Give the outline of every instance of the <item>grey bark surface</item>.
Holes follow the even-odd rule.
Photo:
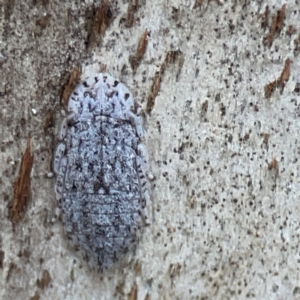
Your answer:
[[[0,201],[0,299],[198,299],[300,299],[299,269],[300,265],[300,205],[300,174],[298,157],[300,150],[299,100],[300,88],[300,1],[287,0],[284,8],[281,1],[138,1],[137,9],[128,14],[128,6],[136,2],[111,0],[112,18],[101,39],[88,46],[93,11],[102,1],[51,1],[45,0],[9,1],[1,0],[0,5],[0,125],[1,130]],[[150,173],[155,177],[151,184],[151,202],[147,203],[152,223],[145,228],[136,250],[108,271],[98,273],[90,269],[69,244],[57,217],[52,164],[58,127],[65,114],[66,108],[61,102],[61,95],[70,73],[76,65],[82,69],[82,75],[103,70],[118,78],[130,89],[143,112],[145,132],[144,143],[148,151]],[[14,188],[29,135],[34,159],[31,175],[31,196],[21,217],[15,225],[8,217],[14,196]],[[148,30],[148,44],[144,55],[134,73],[130,61],[145,30]],[[272,42],[266,44],[266,39],[272,30],[272,21],[285,10],[282,26],[276,26]],[[287,59],[291,60],[290,75],[284,78],[284,89],[280,80]],[[277,83],[268,98],[264,90],[273,82]],[[157,85],[152,84],[160,76]]]

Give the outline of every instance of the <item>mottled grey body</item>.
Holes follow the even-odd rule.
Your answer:
[[[145,173],[146,160],[145,153],[141,144],[142,126],[141,118],[134,114],[134,104],[132,96],[126,87],[107,74],[96,74],[77,87],[71,95],[68,108],[71,113],[63,122],[59,135],[62,142],[58,145],[55,156],[54,168],[57,175],[56,190],[56,195],[61,212],[65,230],[73,245],[81,250],[91,266],[107,268],[135,246],[143,218],[147,218],[145,211],[145,188],[146,184]]]

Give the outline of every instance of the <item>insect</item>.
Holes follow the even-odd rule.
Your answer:
[[[146,207],[147,183],[145,170],[147,165],[146,152],[141,142],[143,133],[142,118],[136,114],[136,107],[131,93],[126,86],[108,74],[98,73],[89,77],[75,88],[69,99],[68,106],[69,115],[63,120],[58,136],[60,142],[56,149],[54,160],[54,169],[56,176],[55,192],[60,210],[65,231],[72,244],[81,251],[83,255],[92,267],[106,269],[135,247],[142,224],[148,222]]]

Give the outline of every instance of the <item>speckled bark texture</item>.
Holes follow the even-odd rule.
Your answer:
[[[300,2],[295,0],[281,1],[228,1],[222,0],[160,1],[110,0],[97,1],[1,0],[0,5],[0,110],[1,147],[0,180],[0,300],[23,299],[142,299],[300,299],[299,269],[300,265],[300,170],[299,166],[300,140]],[[149,156],[149,168],[153,178],[151,185],[151,201],[147,203],[151,224],[145,228],[136,248],[109,270],[98,273],[90,268],[69,243],[56,212],[57,204],[54,191],[53,156],[59,125],[66,115],[66,94],[73,89],[79,77],[92,72],[107,72],[125,84],[132,93],[144,120],[144,144]]]

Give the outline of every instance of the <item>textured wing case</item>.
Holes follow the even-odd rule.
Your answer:
[[[146,217],[144,193],[146,183],[143,167],[145,159],[140,142],[142,131],[142,120],[134,112],[134,103],[132,95],[126,87],[108,74],[97,74],[76,87],[70,98],[68,108],[70,114],[62,123],[59,135],[61,142],[57,147],[54,162],[54,169],[57,175],[57,179],[55,189],[58,202],[62,215],[62,219],[66,233],[74,246],[80,249],[92,267],[101,267],[106,268],[116,261],[135,245],[139,228],[142,223],[141,216]]]

